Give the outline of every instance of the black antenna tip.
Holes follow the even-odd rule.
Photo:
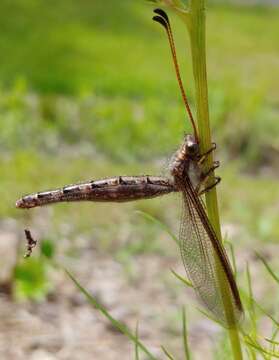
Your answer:
[[[157,8],[154,10],[154,14],[155,13],[163,17],[166,21],[167,22],[169,23],[169,19],[165,11],[159,8]]]
[[[154,16],[152,19],[157,22],[161,24],[163,27],[167,29],[167,24],[165,19],[160,16]]]

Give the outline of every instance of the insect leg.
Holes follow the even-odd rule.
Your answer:
[[[220,183],[221,179],[221,177],[217,176],[216,176],[213,184],[210,185],[206,187],[201,191],[198,192],[199,197],[200,196],[204,194],[213,188],[219,183]]]
[[[214,161],[213,165],[206,173],[202,174],[202,177],[200,182],[196,188],[195,190],[199,196],[203,194],[211,189],[218,184],[221,180],[221,178],[219,177],[215,177],[215,180],[213,184],[207,185],[209,179],[212,172],[220,166],[220,162],[218,161]],[[203,188],[203,190],[200,189]]]
[[[204,173],[202,177],[203,177],[203,179],[207,178],[208,180],[208,178],[212,172],[220,166],[220,162],[219,161],[215,161],[214,160],[213,165],[206,173]]]
[[[216,142],[215,144],[213,141],[212,146],[209,150],[202,154],[200,156],[198,163],[199,165],[203,164],[206,159],[210,153],[214,151],[215,150],[217,146],[216,147]]]

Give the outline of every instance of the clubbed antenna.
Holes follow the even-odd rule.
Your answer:
[[[176,74],[178,82],[181,92],[183,100],[193,128],[195,137],[198,142],[198,135],[197,130],[193,116],[189,105],[185,91],[182,83],[179,66],[177,58],[174,40],[173,36],[169,19],[167,15],[163,10],[158,8],[154,10],[154,13],[158,14],[153,17],[153,20],[159,23],[163,26],[166,31],[168,38],[170,46]]]

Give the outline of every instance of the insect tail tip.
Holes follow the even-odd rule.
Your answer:
[[[21,199],[17,200],[15,204],[16,208],[22,208],[23,207],[23,203]]]

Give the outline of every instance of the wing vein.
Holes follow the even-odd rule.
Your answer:
[[[237,287],[235,282],[230,264],[225,251],[218,239],[210,223],[203,203],[196,193],[187,174],[183,174],[184,179],[178,180],[180,188],[182,192],[183,208],[179,237],[181,254],[186,272],[196,291],[202,301],[209,310],[213,313],[216,318],[226,326],[230,326],[230,320],[228,320],[224,309],[222,297],[222,292],[219,287],[219,280],[216,271],[216,259],[220,265],[219,269],[223,278],[227,283],[227,288],[231,297],[234,313],[234,318],[237,322],[242,314],[242,307]]]

